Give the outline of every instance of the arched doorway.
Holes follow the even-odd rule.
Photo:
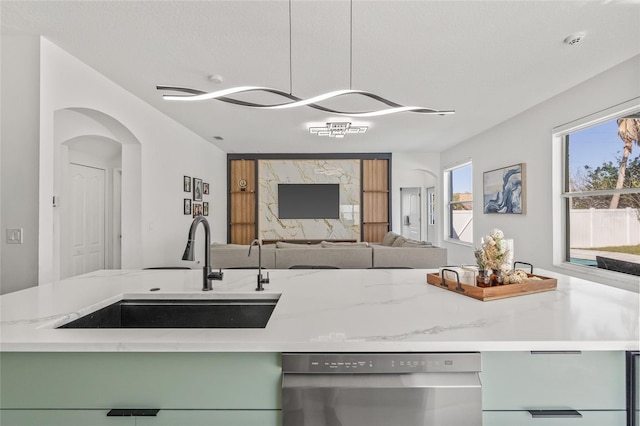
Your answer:
[[[139,268],[141,264],[141,204],[140,200],[141,188],[141,144],[130,130],[115,118],[94,109],[82,108],[65,108],[54,112],[54,130],[53,169],[41,166],[41,171],[52,173],[53,191],[53,206],[40,206],[40,215],[50,215],[51,233],[40,231],[41,257],[40,280],[45,282],[87,272],[94,269],[113,268]],[[102,246],[102,253],[97,247],[90,247],[94,242]],[[96,218],[97,212],[102,212],[102,218]],[[92,233],[91,238],[85,238],[87,232]]]

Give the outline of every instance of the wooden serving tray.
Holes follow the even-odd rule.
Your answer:
[[[543,279],[540,280],[530,281],[520,284],[510,284],[487,287],[482,287],[461,283],[458,290],[458,284],[455,280],[445,279],[444,282],[446,286],[441,285],[442,281],[439,273],[429,273],[427,276],[427,283],[447,290],[483,301],[487,301],[542,292],[555,290],[557,286],[557,279],[545,277],[534,274],[527,274],[529,277],[536,276]]]

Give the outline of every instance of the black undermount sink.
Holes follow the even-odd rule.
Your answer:
[[[85,329],[108,328],[265,328],[278,300],[274,299],[205,299],[170,300],[162,299],[124,299],[56,328],[81,328]]]

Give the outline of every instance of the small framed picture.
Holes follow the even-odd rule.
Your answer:
[[[185,199],[184,198],[183,209],[183,214],[186,215],[190,215],[191,213],[191,199],[189,198]]]
[[[209,193],[209,183],[203,183],[203,194],[208,195]]]
[[[202,204],[198,203],[193,203],[193,217],[201,216],[203,211],[203,207]]]
[[[184,176],[183,179],[183,191],[186,192],[191,192],[191,177],[188,176]]]
[[[208,216],[209,214],[209,203],[207,202],[203,202],[203,216]]]
[[[193,200],[196,201],[202,201],[203,192],[202,191],[202,179],[197,178],[193,178]]]

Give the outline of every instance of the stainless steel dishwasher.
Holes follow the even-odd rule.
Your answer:
[[[282,357],[283,374],[282,387],[282,406],[283,426],[467,426],[482,425],[481,385],[478,374],[481,369],[481,358],[479,353],[349,353],[337,354],[315,353],[284,353]]]

